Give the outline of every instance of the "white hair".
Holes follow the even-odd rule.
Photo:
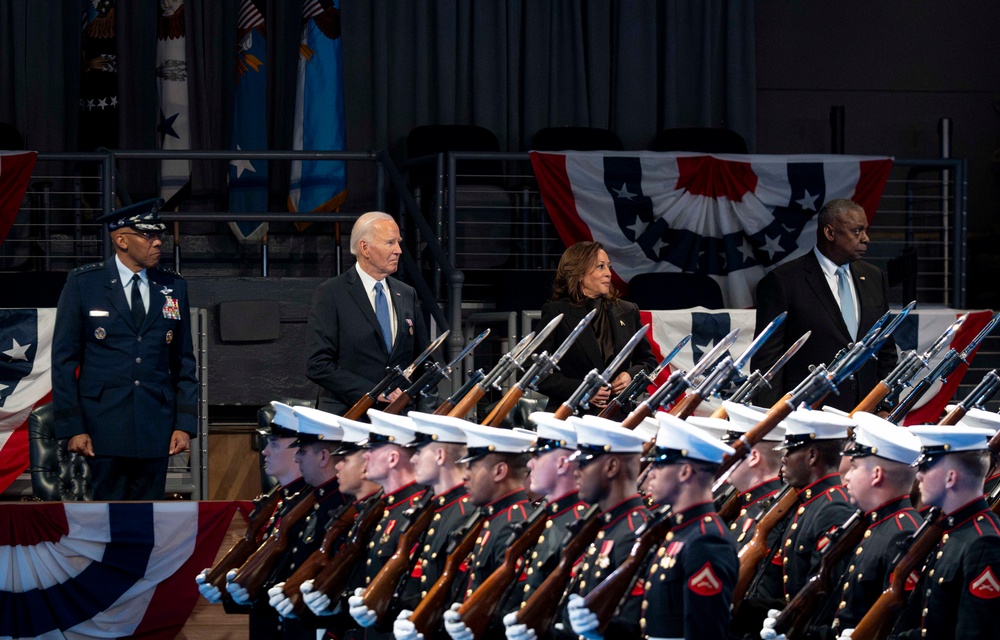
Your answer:
[[[350,243],[350,251],[352,255],[358,256],[359,244],[361,240],[370,241],[374,238],[374,226],[381,221],[389,221],[395,223],[394,217],[384,212],[373,211],[365,213],[356,220],[352,228]]]

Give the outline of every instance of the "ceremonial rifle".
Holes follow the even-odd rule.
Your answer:
[[[928,368],[929,364],[946,345],[950,344],[957,330],[969,315],[964,314],[944,331],[932,345],[922,355],[913,350],[906,352],[896,366],[884,380],[880,381],[858,405],[852,410],[851,415],[858,411],[871,413],[875,411],[880,403],[889,398],[897,398],[902,389],[909,386],[911,381],[921,369]]]
[[[765,374],[761,374],[759,370],[756,370],[748,376],[746,381],[727,399],[730,401],[748,405],[755,395],[765,388],[771,388],[770,382],[780,370],[795,354],[808,339],[811,335],[811,331],[807,331],[787,349],[783,355],[771,366]],[[726,410],[720,407],[710,416],[723,419],[727,418]]]
[[[428,637],[439,629],[444,610],[451,602],[454,581],[461,573],[460,568],[474,548],[485,523],[484,513],[477,509],[461,526],[449,534],[450,539],[443,571],[431,588],[422,599],[409,618],[418,632]]]
[[[537,333],[530,333],[522,339],[512,351],[502,356],[492,370],[467,395],[462,398],[448,415],[464,419],[491,388],[501,389],[501,384],[516,370],[521,370],[523,364],[527,359],[548,337],[561,321],[563,316],[559,314]]]
[[[345,542],[336,553],[335,558],[319,571],[313,581],[313,590],[325,593],[333,603],[343,595],[355,564],[363,558],[367,552],[367,545],[371,532],[384,516],[385,498],[382,494],[365,513],[361,513],[354,523]]]
[[[482,637],[509,588],[519,578],[524,555],[536,544],[548,521],[548,511],[544,504],[536,508],[527,520],[512,526],[516,529],[507,545],[502,563],[465,599],[458,612],[462,620],[469,628],[475,638]]]
[[[387,406],[384,412],[391,414],[398,414],[414,399],[420,396],[425,396],[435,389],[443,378],[450,379],[450,375],[456,366],[459,366],[463,359],[471,353],[491,332],[488,328],[469,342],[469,343],[455,359],[444,367],[433,361],[427,366],[421,376],[409,387]]]
[[[289,546],[288,533],[301,519],[312,513],[316,500],[315,491],[311,490],[285,514],[281,518],[279,525],[236,572],[231,581],[247,590],[251,601],[255,600],[260,596],[263,585],[270,576],[282,555]]]
[[[403,382],[410,382],[410,378],[422,362],[439,346],[444,342],[451,331],[446,330],[425,349],[405,370],[401,370],[398,365],[387,369],[385,377],[372,389],[363,396],[344,414],[344,418],[352,420],[360,420],[367,412],[387,390],[391,391],[399,387]]]
[[[676,371],[645,400],[636,407],[622,422],[623,427],[633,429],[662,406],[674,401],[687,389],[693,386],[696,379],[702,375],[721,358],[737,339],[740,329],[735,329],[717,343],[711,350],[703,354],[698,363],[687,373],[680,370]]]
[[[944,426],[956,425],[972,407],[980,407],[991,399],[1000,387],[1000,379],[995,369],[988,372],[968,395],[956,404],[937,424]],[[995,450],[993,446],[989,447],[996,452],[1000,452],[1000,443]]]
[[[230,597],[225,585],[228,572],[243,565],[253,552],[260,546],[259,539],[261,532],[269,521],[282,498],[281,485],[277,485],[265,495],[261,496],[254,501],[255,507],[248,517],[248,524],[247,529],[243,536],[208,573],[205,582],[218,588],[223,599],[228,600]]]
[[[732,523],[739,515],[741,507],[740,498],[740,493],[734,485],[727,483],[723,487],[718,493],[713,496],[713,502],[716,511],[720,518],[728,524]]]
[[[525,373],[508,391],[487,417],[481,422],[482,426],[497,426],[515,406],[526,390],[537,390],[537,384],[550,374],[553,369],[558,369],[558,363],[582,332],[595,316],[597,310],[593,309],[582,318],[559,347],[550,356],[546,351],[533,355],[533,364]]]
[[[879,328],[870,330],[866,336],[852,345],[846,354],[837,358],[833,368],[828,369],[821,364],[816,366],[804,380],[786,396],[773,405],[758,423],[729,445],[736,451],[731,455],[725,455],[717,473],[717,479],[712,491],[717,491],[728,478],[735,464],[744,458],[753,446],[760,442],[777,424],[803,403],[817,409],[829,393],[834,392],[876,353],[915,305],[912,301],[893,319]]]
[[[417,551],[419,543],[432,522],[435,511],[433,507],[437,501],[428,491],[419,505],[412,508],[406,514],[394,553],[368,585],[363,595],[364,605],[376,613],[376,628],[382,630],[390,630],[395,617],[392,613],[396,592],[401,583],[410,572],[419,555]]]
[[[993,317],[974,339],[959,353],[953,347],[949,350],[933,370],[928,373],[914,385],[910,393],[892,410],[887,419],[891,422],[898,424],[935,381],[940,380],[944,381],[962,364],[968,365],[968,359],[979,344],[992,330],[1000,317],[1000,313],[996,313]]]
[[[750,541],[738,551],[739,565],[739,573],[738,580],[733,592],[733,610],[734,614],[738,609],[756,574],[758,566],[768,553],[767,538],[773,529],[778,526],[791,511],[797,502],[797,492],[788,485],[775,495],[770,507],[757,523]]]
[[[481,368],[470,374],[468,378],[461,388],[450,397],[438,406],[433,413],[433,415],[449,415],[459,401],[472,391],[474,387],[484,379],[485,374]]]
[[[595,504],[590,506],[579,519],[568,525],[559,563],[538,587],[532,593],[517,612],[517,623],[524,624],[535,631],[538,637],[544,637],[561,609],[559,605],[572,578],[574,564],[596,538],[603,525],[599,507]]]
[[[782,312],[770,322],[752,342],[746,350],[734,361],[731,356],[726,355],[694,390],[688,393],[674,408],[670,413],[675,416],[684,419],[690,416],[702,401],[719,390],[728,386],[741,377],[746,378],[742,371],[749,363],[752,357],[774,333],[787,317],[787,312]]]
[[[639,342],[644,338],[650,325],[643,325],[631,338],[603,372],[599,372],[595,367],[585,377],[583,381],[569,398],[558,407],[554,414],[555,419],[564,420],[573,415],[578,407],[589,409],[589,400],[601,387],[609,387],[611,383],[611,377],[630,355]]]
[[[656,511],[654,517],[637,529],[635,541],[626,560],[584,597],[584,605],[596,615],[599,623],[597,631],[603,635],[610,621],[620,604],[631,591],[639,577],[639,572],[645,564],[645,559],[651,549],[659,545],[666,537],[673,525],[673,520],[670,506],[665,506]]]
[[[642,391],[656,380],[670,362],[691,339],[691,333],[682,338],[652,372],[648,373],[643,370],[639,371],[621,393],[609,402],[607,406],[598,414],[600,418],[615,419],[620,414],[624,407],[631,406]]]
[[[804,638],[810,621],[822,599],[829,596],[833,590],[835,580],[840,580],[840,575],[833,574],[838,564],[845,558],[854,553],[863,540],[869,524],[864,518],[862,511],[857,510],[845,523],[826,536],[830,540],[821,553],[820,565],[816,573],[809,577],[808,581],[776,618],[774,629],[778,634],[785,634],[789,640]]]
[[[933,506],[926,515],[923,524],[902,544],[903,548],[894,560],[889,587],[883,592],[854,629],[851,640],[883,640],[888,637],[900,613],[906,605],[909,595],[906,589],[906,583],[912,573],[921,570],[928,555],[936,548],[944,534],[941,510]]]

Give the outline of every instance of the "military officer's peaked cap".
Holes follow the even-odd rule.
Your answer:
[[[722,405],[728,415],[729,427],[729,440],[735,440],[746,433],[763,419],[767,411],[761,408],[734,402],[724,401]],[[780,422],[763,437],[762,441],[781,442],[785,437],[785,422]]]
[[[1000,414],[976,408],[970,408],[963,418],[959,420],[958,425],[988,429],[996,433],[1000,428]]]
[[[672,464],[686,460],[696,460],[713,464],[721,463],[725,455],[731,455],[736,451],[715,436],[684,420],[665,412],[661,412],[656,415],[659,427],[654,448],[643,460],[655,464]]]
[[[309,407],[294,407],[294,414],[298,421],[298,438],[296,445],[300,446],[322,441],[338,443],[343,439],[343,430],[340,426],[336,416],[330,413]]]
[[[784,419],[785,429],[785,436],[783,442],[775,449],[790,449],[816,441],[846,439],[848,435],[848,429],[856,428],[856,422],[850,418],[822,411],[801,408],[794,411]]]
[[[371,425],[354,420],[348,419],[341,416],[336,416],[336,419],[343,432],[342,442],[339,448],[332,453],[335,455],[345,455],[362,449],[362,445],[367,442],[369,435],[369,430]]]
[[[719,418],[700,416],[690,416],[683,421],[698,428],[721,441],[726,441],[737,438],[738,436],[730,437],[731,429],[731,423],[727,420]],[[659,432],[659,421],[656,426],[658,426],[657,432]]]
[[[910,465],[914,463],[920,455],[921,447],[919,439],[907,428],[896,425],[874,414],[863,412],[857,412],[852,416],[858,425],[855,431],[854,445],[842,454],[848,457],[876,456],[892,461]]]
[[[535,425],[536,429],[534,433],[528,432],[529,436],[534,437],[535,441],[526,451],[530,453],[542,453],[556,449],[577,449],[577,438],[575,430],[568,422],[559,419],[549,412],[535,411],[528,416],[530,421]]]
[[[415,430],[414,421],[407,416],[386,413],[375,409],[369,409],[367,413],[370,420],[368,441],[363,445],[367,448],[374,448],[382,445],[391,444],[403,446],[413,441],[415,437]]]
[[[580,417],[573,416],[568,419],[576,431],[577,437],[577,452],[572,455],[570,459],[586,462],[601,454],[610,453],[641,453],[646,440],[642,433],[625,428],[619,423],[595,416],[588,415]]]
[[[274,411],[274,415],[269,422],[269,426],[258,428],[257,432],[264,436],[273,436],[283,438],[294,438],[298,436],[297,418],[294,414],[294,410],[292,406],[278,401],[271,401],[270,404]]]
[[[432,442],[462,444],[467,443],[467,438],[462,428],[467,423],[459,418],[443,415],[437,415],[416,411],[410,411],[407,415],[413,422],[416,432],[413,440],[404,446],[411,448],[419,447]]]
[[[994,435],[992,430],[977,427],[961,426],[917,425],[908,428],[921,442],[921,454],[914,464],[930,463],[946,454],[970,451],[986,450],[988,441]]]
[[[470,463],[492,453],[513,454],[521,453],[534,442],[532,436],[508,429],[477,425],[464,421],[462,428],[466,435],[468,451],[466,456],[459,460],[458,463]]]
[[[164,202],[160,197],[139,202],[113,210],[97,218],[96,222],[105,223],[110,231],[126,227],[134,228],[140,231],[159,232],[165,231],[166,227],[160,219],[158,213]]]

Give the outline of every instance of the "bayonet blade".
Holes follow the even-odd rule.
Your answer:
[[[941,334],[935,342],[923,355],[922,359],[925,364],[930,362],[942,349],[950,344],[960,326],[967,320],[969,313],[966,313],[961,316]]]
[[[592,309],[579,321],[577,325],[558,348],[550,357],[553,367],[557,364],[561,358],[572,345],[580,334],[589,324],[596,315],[597,309]]]
[[[960,358],[964,361],[978,345],[994,328],[1000,319],[1000,312],[997,312],[975,338],[967,346],[963,351]]]
[[[404,370],[403,374],[406,379],[409,380],[416,368],[435,350],[443,343],[450,333],[450,330],[446,330],[436,339],[419,355],[415,361]]]
[[[601,375],[602,380],[606,382],[610,382],[610,378],[622,363],[626,360],[637,345],[645,336],[649,329],[649,325],[643,325],[630,339],[629,341],[618,354]]]
[[[524,362],[547,338],[550,335],[563,319],[563,314],[560,313],[551,320],[546,326],[536,333],[535,337],[525,349],[514,359],[515,363],[519,368]]]
[[[721,340],[708,352],[704,353],[699,361],[685,377],[687,380],[692,381],[699,376],[703,375],[708,368],[714,365],[717,360],[734,344],[739,334],[739,329],[736,328]]]
[[[656,368],[649,374],[649,381],[655,381],[656,379],[679,352],[692,338],[692,334],[688,334],[678,342],[667,356],[663,358]]]
[[[780,314],[766,326],[734,363],[734,369],[741,373],[744,366],[749,362],[751,358],[759,349],[768,340],[787,317],[788,313],[786,310]]]
[[[764,381],[769,383],[777,373],[795,354],[809,338],[811,335],[811,331],[807,331],[787,349],[785,353],[775,362],[763,376]]]
[[[448,376],[454,368],[460,364],[463,359],[467,356],[490,334],[491,330],[488,328],[471,340],[468,344],[456,358],[443,369],[445,376]]]

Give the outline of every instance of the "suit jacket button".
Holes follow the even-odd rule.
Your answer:
[[[135,380],[134,383],[134,385],[138,387],[141,384],[139,380]]]
[[[142,340],[142,336],[137,336],[136,339],[139,342],[143,341]]]

